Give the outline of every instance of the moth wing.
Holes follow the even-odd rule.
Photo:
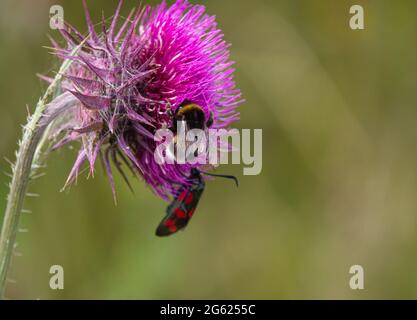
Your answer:
[[[161,222],[156,231],[156,235],[161,237],[168,236],[174,234],[180,230],[184,229],[187,225],[190,219],[193,215],[200,199],[204,189],[204,185],[200,184],[189,189],[184,190],[167,208],[167,214]]]

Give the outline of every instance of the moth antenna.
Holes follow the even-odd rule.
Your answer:
[[[222,178],[229,179],[233,180],[236,184],[237,187],[239,187],[239,183],[238,179],[234,176],[230,175],[224,175],[209,173],[201,171],[199,171],[203,174],[209,176],[218,177]]]

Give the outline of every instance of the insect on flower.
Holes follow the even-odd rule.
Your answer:
[[[176,131],[177,120],[187,124],[188,129],[227,128],[240,117],[236,107],[243,101],[234,81],[234,62],[230,60],[229,46],[217,24],[214,16],[207,15],[204,5],[194,5],[185,0],[177,0],[169,7],[164,0],[155,7],[143,6],[133,10],[125,19],[122,14],[121,0],[110,23],[103,16],[99,33],[93,22],[85,0],[83,2],[89,34],[83,34],[68,23],[60,31],[65,41],[63,46],[53,40],[54,53],[62,60],[69,59],[73,61],[71,68],[64,74],[65,79],[61,84],[61,92],[73,94],[80,102],[62,115],[63,120],[51,133],[51,137],[60,139],[53,149],[57,149],[69,143],[78,142],[80,147],[65,187],[75,182],[83,165],[88,162],[91,176],[94,172],[96,160],[101,159],[115,199],[116,191],[113,175],[113,167],[117,169],[126,181],[125,166],[141,178],[158,196],[167,201],[175,199],[167,211],[170,216],[174,210],[183,205],[189,215],[191,207],[195,208],[204,188],[205,176],[200,174],[203,165],[187,163],[159,164],[154,157],[156,148],[155,133],[161,129],[171,128]],[[195,198],[190,204],[185,202],[188,198],[181,199],[179,194],[186,192]],[[82,48],[77,55],[70,52],[82,43]],[[41,76],[44,80],[51,81],[47,76]],[[177,229],[184,227],[177,224]]]
[[[233,176],[219,175],[202,172],[195,168],[193,168],[188,179],[188,184],[183,185],[179,194],[167,208],[166,215],[159,225],[156,231],[156,235],[162,237],[171,235],[185,228],[195,211],[205,188],[205,182],[201,174],[232,179],[238,184],[237,178]],[[211,126],[213,121],[211,112],[207,121],[204,112],[200,106],[190,101],[183,101],[175,112],[171,129],[176,135],[178,123],[183,122],[187,130],[191,130],[196,129],[205,130]]]
[[[238,186],[238,181],[236,177],[232,176],[214,174],[202,172],[196,169],[192,169],[189,179],[190,185],[184,186],[178,197],[168,206],[165,218],[160,223],[156,231],[156,235],[160,237],[170,236],[183,229],[188,225],[189,221],[193,215],[205,188],[205,183],[201,174],[229,179],[233,179]]]
[[[173,122],[171,130],[175,133],[177,133],[177,126],[179,121],[184,121],[187,126],[187,130],[197,129],[201,129],[210,128],[213,123],[213,115],[210,111],[210,116],[206,121],[205,116],[203,109],[195,103],[188,101],[183,101],[177,109],[173,118]]]

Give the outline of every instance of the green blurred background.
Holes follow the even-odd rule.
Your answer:
[[[13,258],[10,277],[17,281],[8,285],[7,297],[29,299],[232,299],[417,298],[417,150],[416,146],[417,86],[417,1],[267,0],[212,0],[199,2],[207,5],[209,14],[215,14],[227,40],[233,43],[232,56],[237,62],[236,80],[246,99],[238,128],[263,128],[263,173],[258,176],[242,176],[242,166],[225,166],[219,171],[238,175],[241,183],[239,189],[221,179],[209,182],[197,213],[186,231],[168,239],[155,238],[154,231],[164,213],[166,204],[158,198],[139,180],[133,182],[135,193],[131,194],[118,176],[117,183],[119,204],[114,206],[110,189],[101,169],[93,180],[81,179],[69,192],[59,193],[75,158],[75,151],[68,149],[51,154],[45,176],[31,185],[30,191],[40,193],[40,198],[29,198],[24,206],[34,212],[22,216],[21,227],[29,231],[18,235],[18,251],[22,254]],[[63,5],[66,19],[82,30],[86,31],[81,1],[62,1],[0,0],[1,139],[0,144],[0,171],[11,171],[3,156],[12,160],[26,115],[26,104],[31,110],[46,86],[37,79],[36,73],[57,70],[57,62],[42,46],[49,45],[47,33],[59,38],[58,33],[49,29],[49,6],[58,3]],[[354,4],[364,5],[366,30],[353,32],[349,27],[349,7]],[[352,291],[349,287],[349,267],[357,263],[365,268],[365,291]],[[52,291],[49,287],[49,268],[57,263],[65,269],[65,290]],[[89,0],[94,20],[99,22],[102,8],[107,16],[112,15],[118,1]],[[0,187],[0,208],[4,209],[8,178],[2,175]],[[124,12],[137,5],[137,1],[127,1]]]

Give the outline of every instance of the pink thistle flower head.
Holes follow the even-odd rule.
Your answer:
[[[186,100],[200,105],[207,117],[211,114],[213,118],[213,128],[226,128],[240,117],[236,111],[241,95],[233,80],[233,63],[229,58],[229,47],[216,23],[215,18],[206,14],[204,5],[192,5],[185,0],[179,0],[169,8],[164,1],[154,8],[147,6],[132,11],[126,19],[121,19],[121,0],[111,21],[107,24],[103,16],[100,33],[96,31],[84,0],[88,34],[84,35],[69,24],[60,31],[67,44],[63,48],[53,41],[58,57],[62,59],[72,59],[73,63],[62,84],[62,90],[70,92],[79,100],[79,105],[69,113],[68,120],[57,131],[65,133],[56,148],[76,140],[81,142],[81,147],[66,184],[72,183],[76,178],[83,163],[88,162],[92,174],[97,158],[101,157],[113,191],[115,191],[111,163],[125,176],[121,165],[127,166],[142,177],[155,192],[164,199],[176,194],[178,187],[185,184],[192,168],[199,165],[181,164],[158,164],[154,158],[156,143],[153,138],[156,130],[170,127],[172,123],[172,113]],[[83,48],[75,55],[71,55],[72,50],[84,41]]]

